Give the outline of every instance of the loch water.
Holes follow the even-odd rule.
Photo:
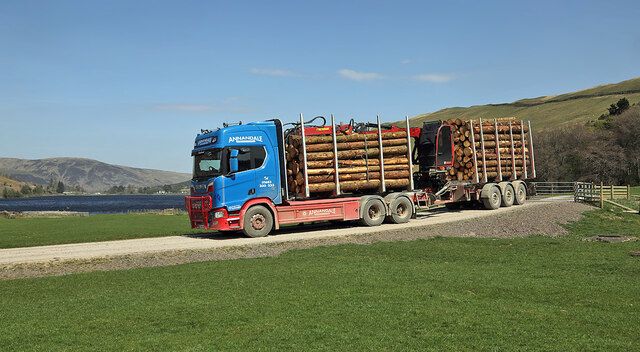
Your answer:
[[[50,196],[4,199],[0,199],[0,211],[4,210],[17,212],[30,211],[70,211],[87,212],[91,214],[123,213],[144,211],[151,210],[161,210],[170,208],[185,209],[184,195],[62,195],[60,196]]]

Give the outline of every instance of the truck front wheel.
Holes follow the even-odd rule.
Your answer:
[[[377,226],[381,224],[384,220],[386,214],[385,207],[382,201],[378,199],[371,199],[366,202],[361,215],[360,224],[367,226]]]
[[[265,206],[257,205],[252,207],[245,213],[243,221],[243,228],[242,230],[245,235],[249,237],[263,237],[269,234],[273,228],[274,220],[270,211]]]

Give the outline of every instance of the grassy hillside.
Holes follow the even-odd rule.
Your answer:
[[[131,185],[137,187],[143,187],[181,183],[191,178],[189,174],[158,170],[136,168],[109,164],[90,159],[76,158],[55,158],[31,160],[8,158],[0,158],[0,173],[4,174],[21,181],[46,186],[51,178],[55,181],[61,180],[65,185],[80,186],[89,192],[102,191],[114,186],[124,186]]]
[[[602,114],[606,113],[610,104],[615,104],[619,99],[626,97],[633,104],[640,102],[640,78],[636,78],[622,82],[598,86],[575,92],[565,94],[518,100],[512,103],[483,105],[467,107],[456,107],[444,109],[436,112],[421,115],[411,118],[410,125],[416,127],[421,126],[423,121],[445,120],[458,118],[465,119],[512,117],[531,121],[532,125],[538,130],[556,126],[577,123],[585,123],[591,120],[595,120]]]
[[[16,191],[20,191],[21,188],[25,185],[27,185],[27,183],[23,182],[7,177],[3,175],[0,175],[0,191],[5,188],[10,189]]]

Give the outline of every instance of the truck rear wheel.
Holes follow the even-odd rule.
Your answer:
[[[242,230],[245,235],[249,237],[263,237],[269,234],[273,228],[274,220],[270,211],[265,206],[257,205],[252,207],[245,213],[243,221],[243,228]]]
[[[519,205],[524,204],[526,200],[527,194],[527,192],[525,184],[521,182],[518,182],[516,187],[515,188],[514,204]]]
[[[497,209],[500,207],[502,199],[500,192],[500,189],[496,186],[492,186],[487,192],[486,198],[483,194],[483,203],[485,208],[493,210],[493,209]]]
[[[409,221],[413,214],[413,205],[409,199],[403,196],[394,199],[390,204],[389,208],[391,215],[386,217],[387,221],[398,224],[401,223],[405,223]]]
[[[502,195],[502,199],[501,206],[505,207],[509,207],[512,206],[514,202],[515,192],[512,185],[509,184],[504,187],[504,191]]]
[[[377,199],[369,199],[365,204],[361,215],[360,224],[367,226],[379,226],[384,221],[386,213],[384,204],[381,200]]]

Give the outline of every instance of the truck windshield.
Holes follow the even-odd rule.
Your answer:
[[[222,148],[215,148],[197,152],[194,155],[194,166],[193,177],[194,179],[205,178],[209,178],[218,176],[222,175]]]

